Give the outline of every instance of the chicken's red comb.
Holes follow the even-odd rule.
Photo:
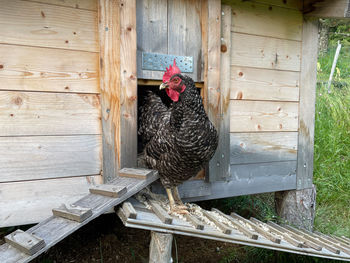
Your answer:
[[[176,64],[176,60],[174,58],[173,66],[171,65],[169,65],[169,68],[166,68],[166,71],[163,76],[163,83],[168,82],[172,76],[176,74],[180,74],[181,72],[179,68],[178,68]]]

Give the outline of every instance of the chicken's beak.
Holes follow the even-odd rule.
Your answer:
[[[162,83],[159,88],[161,90],[167,88],[168,86],[167,82],[163,83]]]

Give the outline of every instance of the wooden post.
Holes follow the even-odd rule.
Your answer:
[[[102,124],[103,134],[102,138],[103,144],[103,170],[104,180],[107,182],[113,179],[117,174],[120,168],[136,166],[137,154],[137,88],[136,65],[136,0],[124,1],[126,0],[99,0],[99,28],[100,50],[100,78],[101,98]]]
[[[152,231],[151,234],[151,239],[149,257],[149,263],[167,263],[171,262],[171,253],[173,236],[172,234],[156,232]]]
[[[317,62],[318,32],[318,20],[313,18],[305,18],[303,22],[302,49],[302,53],[300,79],[299,121],[299,128],[296,177],[296,190],[275,193],[275,198],[276,210],[279,216],[292,224],[306,229],[311,230],[313,226],[315,211],[316,190],[312,183],[313,173],[314,139],[315,102],[316,88]]]
[[[300,190],[287,191],[275,192],[275,207],[278,215],[289,223],[293,225],[307,230],[312,231],[314,220],[315,215],[316,197],[316,189],[314,185],[312,186],[314,187]]]

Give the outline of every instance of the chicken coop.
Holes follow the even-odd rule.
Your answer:
[[[50,215],[53,207],[76,200],[88,193],[89,186],[111,181],[123,167],[137,167],[138,143],[137,131],[138,101],[143,90],[154,89],[160,85],[164,70],[175,58],[182,72],[192,77],[201,93],[207,113],[219,132],[219,146],[208,166],[193,179],[186,182],[178,188],[183,199],[193,201],[269,192],[306,189],[312,187],[314,118],[318,30],[317,17],[349,17],[349,1],[275,0],[230,1],[208,0],[174,1],[156,0],[0,0],[0,196],[0,227],[35,223]],[[156,193],[162,190],[158,182],[151,186]]]

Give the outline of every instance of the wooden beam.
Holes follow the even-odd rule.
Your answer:
[[[41,238],[29,233],[23,231],[19,229],[16,230],[16,231],[6,236],[5,237],[5,241],[12,246],[25,253],[28,255],[32,255],[34,254],[45,246],[45,241]]]
[[[92,211],[90,208],[86,208],[69,204],[62,204],[60,207],[52,209],[53,215],[59,217],[75,221],[80,223],[84,221],[91,216],[92,216]]]
[[[151,240],[149,252],[149,262],[152,263],[167,263],[171,262],[171,254],[173,235],[171,234],[152,231],[151,234]]]
[[[327,0],[321,1],[309,0],[305,0],[304,3],[303,11],[306,16],[316,17],[327,18],[350,18],[350,1],[348,0]]]
[[[136,11],[136,0],[119,0],[120,18],[120,67],[121,77],[120,96],[120,146],[119,150],[120,160],[120,168],[137,166],[137,53]]]
[[[103,134],[102,138],[103,148],[103,173],[105,181],[110,181],[115,177],[120,167],[120,95],[120,17],[119,0],[99,0],[99,6],[98,11],[99,17],[100,61],[100,80],[101,98],[102,126]]]
[[[207,54],[208,58],[207,79],[206,78],[207,88],[207,110],[209,118],[216,128],[219,135],[226,131],[220,132],[221,124],[221,109],[222,99],[220,85],[221,51],[220,53],[221,43],[221,1],[217,0],[208,0],[208,50]],[[229,168],[224,169],[225,174],[221,175],[221,172],[216,171],[218,167],[220,167],[221,156],[224,155],[224,160],[230,157],[224,154],[227,152],[220,153],[224,150],[222,142],[215,153],[216,156],[209,161],[209,181],[215,181],[217,177],[219,178],[228,176]],[[226,46],[227,52],[225,53],[229,54],[229,47]],[[229,75],[229,67],[225,72]],[[230,92],[226,85],[225,91]],[[227,75],[224,80],[227,81]],[[229,96],[225,98],[229,100]]]
[[[297,189],[311,188],[312,184],[313,170],[314,142],[315,109],[315,102],[317,66],[318,26],[318,20],[316,19],[308,18],[304,20],[303,27],[302,50],[302,56],[300,78],[300,92],[299,115],[299,126],[298,149],[297,174]]]

